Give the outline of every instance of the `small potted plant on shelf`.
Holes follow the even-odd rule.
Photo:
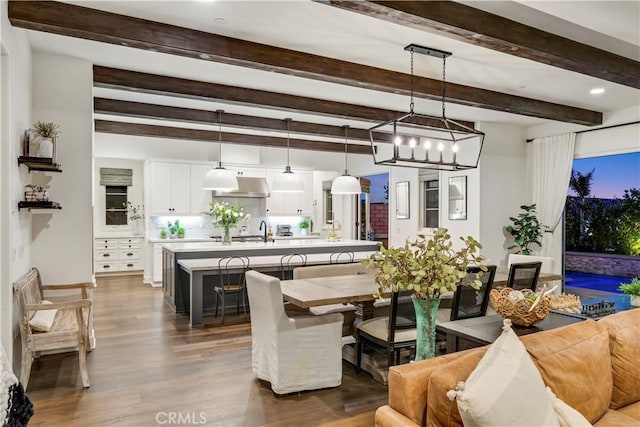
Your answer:
[[[303,218],[298,225],[300,229],[301,233],[301,235],[307,235],[310,227],[310,222],[307,218]]]
[[[32,144],[30,141],[29,151],[29,155],[35,157],[54,158],[55,139],[60,132],[59,130],[59,126],[51,122],[46,122],[38,121],[32,125],[35,136]]]
[[[632,306],[640,306],[640,280],[638,277],[634,277],[630,283],[620,283],[619,290],[626,294],[630,295],[630,302]]]
[[[183,226],[179,226],[177,230],[178,238],[180,239],[184,239],[185,235],[185,231],[186,231],[184,227]]]
[[[167,231],[166,229],[162,229],[160,232],[160,235],[161,239],[166,239],[167,237]]]

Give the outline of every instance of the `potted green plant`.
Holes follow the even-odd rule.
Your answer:
[[[442,294],[455,291],[456,287],[467,275],[467,267],[471,264],[481,264],[485,258],[477,253],[483,246],[470,236],[461,239],[463,244],[460,249],[454,249],[447,229],[439,227],[432,236],[419,235],[417,240],[411,242],[407,241],[404,246],[387,248],[380,244],[380,250],[362,263],[373,268],[378,288],[375,296],[379,297],[388,291],[411,291],[417,320],[417,335],[416,360],[421,360],[435,356],[435,317]],[[476,276],[476,280],[466,283],[476,289],[480,289],[481,283]],[[480,265],[482,271],[486,271],[486,266]]]
[[[620,283],[619,290],[626,294],[630,295],[630,302],[632,306],[640,306],[640,280],[638,277],[634,277],[630,283]]]
[[[173,224],[170,220],[167,224],[167,227],[169,231],[170,237],[172,239],[174,239],[178,237],[178,230],[180,226],[179,220],[174,221]]]
[[[514,224],[506,226],[506,231],[510,233],[514,238],[515,244],[508,247],[509,249],[520,248],[516,253],[521,253],[524,255],[530,255],[533,249],[531,245],[536,245],[541,246],[540,240],[542,236],[542,227],[536,215],[536,204],[530,205],[521,205],[520,207],[523,211],[516,217],[509,218]]]
[[[185,228],[183,226],[179,226],[177,230],[178,238],[180,239],[184,239],[185,235]]]
[[[160,235],[161,239],[166,239],[167,235],[167,231],[166,229],[162,229],[160,232]]]
[[[310,226],[310,221],[306,218],[305,218],[301,220],[298,225],[300,229],[301,233],[301,235],[306,235],[308,234],[308,230]]]
[[[36,137],[34,139],[34,144],[30,146],[30,154],[38,157],[53,158],[54,156],[54,140],[60,132],[59,130],[59,126],[51,122],[46,122],[38,121],[32,125]]]

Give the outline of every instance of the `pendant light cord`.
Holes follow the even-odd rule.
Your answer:
[[[222,168],[221,148],[222,142],[221,134],[222,120],[222,115],[224,112],[224,110],[220,109],[221,110],[217,110],[217,111],[219,118],[219,155],[218,168]]]
[[[290,139],[290,125],[291,119],[289,118],[285,118],[285,121],[287,125],[287,167],[290,167],[289,159]]]
[[[445,113],[445,104],[446,84],[446,55],[443,59],[442,79],[443,83],[442,88],[442,116],[444,120],[446,118]]]
[[[413,47],[410,51],[410,67],[411,71],[410,80],[410,113],[413,114],[414,110],[414,50]]]
[[[348,173],[348,148],[347,150],[348,145],[347,140],[348,142],[348,132],[349,126],[347,125],[344,126],[345,132],[345,175],[349,174]]]

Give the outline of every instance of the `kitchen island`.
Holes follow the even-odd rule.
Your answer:
[[[315,263],[329,263],[330,254],[347,251],[358,253],[378,251],[377,242],[354,240],[342,240],[330,242],[324,239],[301,239],[299,240],[278,240],[274,242],[241,242],[225,245],[215,242],[191,242],[177,243],[173,242],[169,245],[163,245],[162,287],[166,303],[177,313],[188,312],[191,304],[191,273],[180,266],[179,262],[183,260],[208,259],[217,259],[230,256],[245,256],[251,258],[270,256],[280,256],[292,254],[328,254],[323,260]],[[213,288],[216,277],[211,273],[203,278],[202,286],[202,305],[204,312],[213,307],[215,302]],[[274,270],[272,266],[265,271]]]

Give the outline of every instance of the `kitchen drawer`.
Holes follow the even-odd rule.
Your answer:
[[[119,263],[119,271],[137,270],[141,270],[143,269],[142,262],[141,260],[121,260]]]
[[[99,250],[117,250],[118,248],[118,241],[115,239],[95,239],[95,247],[96,251]]]
[[[107,262],[96,262],[95,265],[95,272],[98,273],[105,272],[118,271],[118,261],[114,260],[113,261]]]
[[[137,248],[133,248],[135,249],[120,249],[118,252],[118,259],[122,261],[130,260],[133,259],[137,260],[141,259],[141,249]]]
[[[98,262],[117,262],[119,254],[117,250],[101,249],[95,251],[95,261]]]
[[[119,249],[124,249],[141,248],[142,244],[142,239],[138,238],[121,238],[123,239],[118,239],[118,243]]]

